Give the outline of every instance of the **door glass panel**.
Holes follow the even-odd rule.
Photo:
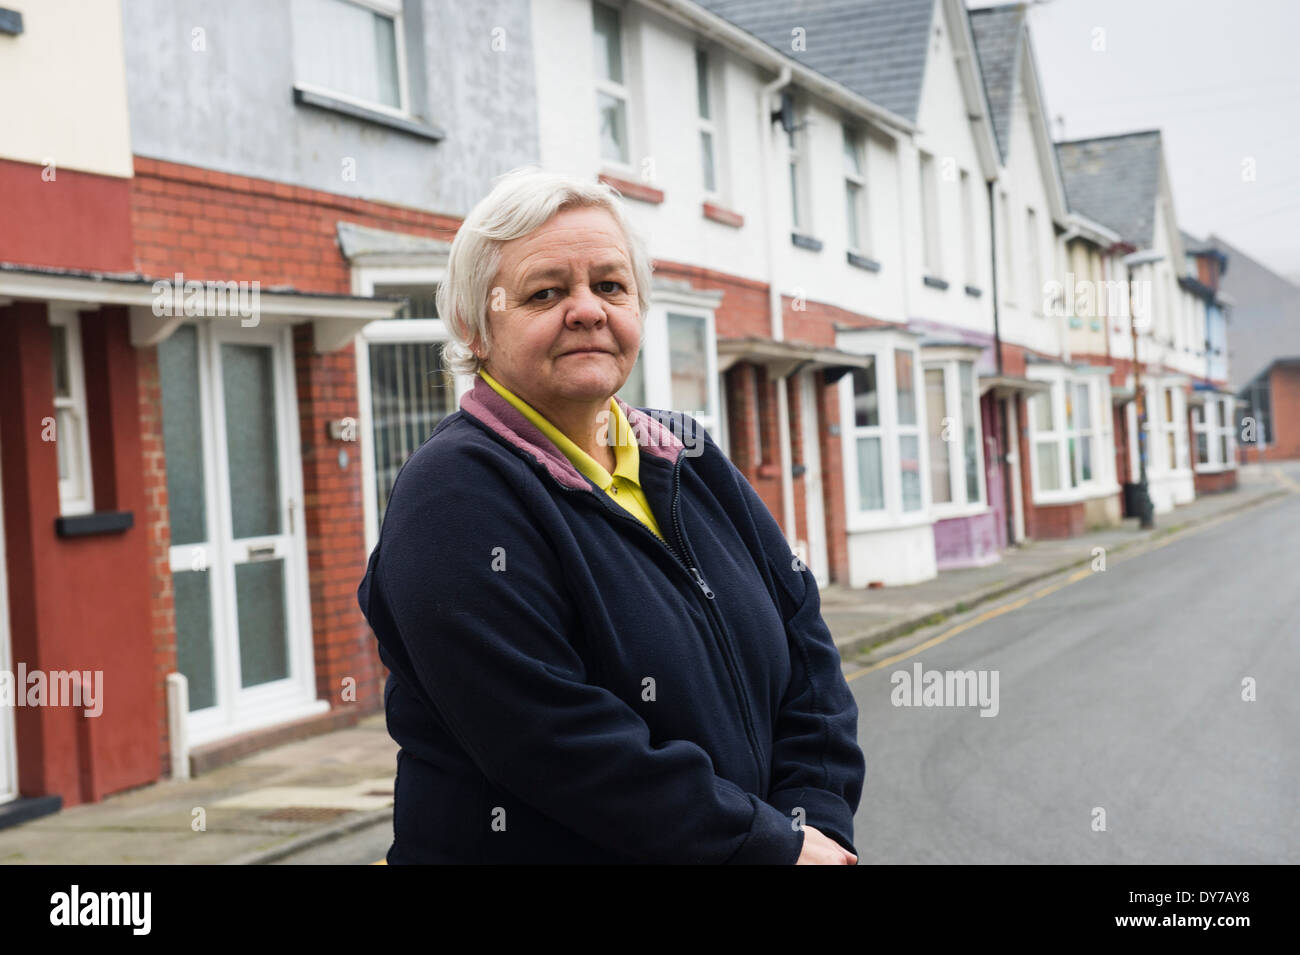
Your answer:
[[[169,515],[172,546],[208,542],[204,475],[204,461],[200,404],[197,329],[190,325],[182,325],[158,346],[158,362],[163,414],[164,446]]]
[[[283,559],[255,561],[236,565],[235,575],[240,657],[241,685],[245,688],[285,678],[288,674],[287,631]]]
[[[173,583],[177,654],[177,669],[187,678],[189,708],[191,712],[208,708],[216,704],[212,624],[211,589],[210,571],[206,570],[173,572]]]
[[[229,478],[233,540],[281,533],[281,519],[273,355],[271,347],[227,343],[220,346],[229,462]]]

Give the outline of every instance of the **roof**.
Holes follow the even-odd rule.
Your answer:
[[[1226,295],[1232,300],[1229,374],[1230,387],[1239,391],[1263,370],[1271,368],[1274,361],[1284,356],[1300,355],[1300,288],[1259,261],[1220,237],[1212,234],[1206,239],[1210,245],[1227,255],[1233,266],[1223,274],[1219,289],[1221,302]]]
[[[969,10],[971,27],[1000,154],[1005,163],[1009,147],[1015,95],[1019,74],[1021,43],[1026,7],[1022,4],[1017,3],[1001,6]]]
[[[697,0],[700,6],[726,20],[794,60],[913,123],[917,120],[935,0]],[[804,29],[804,49],[792,50],[792,29]]]
[[[1113,229],[1140,249],[1150,248],[1153,238],[1155,213],[1160,186],[1161,150],[1161,135],[1158,129],[1057,143],[1056,148],[1069,207]]]

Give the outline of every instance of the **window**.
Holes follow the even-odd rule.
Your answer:
[[[999,192],[999,202],[1002,224],[1000,240],[1005,277],[1005,282],[1002,293],[1005,304],[1013,307],[1015,303],[1016,275],[1015,255],[1013,253],[1012,220],[1008,193],[1004,190]]]
[[[631,165],[628,135],[628,90],[626,85],[621,33],[621,12],[603,3],[596,1],[593,5],[593,20],[597,103],[601,157],[625,165]]]
[[[932,502],[937,505],[952,502],[952,471],[950,453],[953,437],[950,429],[953,418],[948,414],[944,368],[926,368],[925,373],[927,418]]]
[[[917,417],[917,388],[914,373],[915,357],[911,351],[895,350],[895,380],[897,395],[898,438],[902,509],[906,511],[920,510],[923,506],[921,478],[919,423]]]
[[[1033,436],[1034,473],[1039,491],[1057,491],[1062,489],[1059,447],[1062,436],[1056,426],[1057,418],[1054,407],[1055,387],[1048,391],[1037,393],[1031,400],[1031,429]]]
[[[960,170],[960,178],[963,244],[965,283],[972,288],[978,286],[978,272],[975,245],[976,225],[974,217],[974,206],[973,187],[970,174],[965,170]]]
[[[882,452],[883,432],[881,426],[880,405],[876,376],[876,365],[874,360],[865,368],[855,368],[852,372],[853,417],[858,481],[858,509],[862,511],[883,511],[885,507]]]
[[[1173,470],[1179,468],[1181,464],[1178,453],[1178,446],[1175,411],[1174,387],[1165,387],[1163,391],[1162,413],[1161,429],[1165,432],[1166,452],[1166,465],[1168,469]]]
[[[842,127],[843,135],[847,236],[848,249],[866,254],[870,251],[870,241],[866,187],[864,140],[858,133],[848,127]]]
[[[801,122],[797,118],[793,128],[788,133],[788,155],[792,224],[795,231],[806,233],[811,232],[811,216],[806,185],[804,179],[805,139]]]
[[[715,196],[719,193],[716,150],[717,146],[717,136],[711,100],[709,58],[706,50],[696,49],[696,79],[699,129],[704,193],[709,196]]]
[[[1104,470],[1099,450],[1104,432],[1098,410],[1100,387],[1093,377],[1061,376],[1053,379],[1051,390],[1034,396],[1030,404],[1030,423],[1036,492],[1066,492],[1100,484]]]
[[[963,507],[981,503],[983,498],[980,470],[981,454],[974,369],[972,361],[946,360],[940,363],[928,362],[925,366],[926,400],[931,485],[931,498],[935,505],[951,504]]]
[[[1234,467],[1235,456],[1234,398],[1230,397],[1207,396],[1203,405],[1193,406],[1192,413],[1195,448],[1195,470],[1207,471]]]
[[[393,320],[370,323],[364,331],[369,403],[369,434],[374,477],[373,500],[378,526],[382,521],[394,480],[405,461],[426,440],[442,419],[456,410],[455,385],[442,362],[442,348],[447,336],[437,316],[434,284],[375,283],[369,291],[375,295],[408,297],[408,303]]]
[[[51,333],[52,371],[54,390],[54,437],[58,464],[60,512],[63,516],[93,512],[93,494],[86,400],[85,395],[80,334],[80,316],[72,309],[51,308],[49,314]]]
[[[1040,240],[1037,216],[1034,209],[1026,208],[1026,258],[1028,275],[1027,277],[1031,284],[1027,301],[1032,304],[1035,314],[1043,315],[1041,300],[1045,284],[1042,269],[1042,262],[1040,252]]]
[[[292,0],[294,63],[298,85],[370,107],[406,113],[401,7],[399,0]]]
[[[933,156],[925,152],[920,152],[919,157],[920,196],[923,236],[923,265],[927,275],[937,277],[942,276],[942,270],[937,191],[937,181]]]
[[[929,506],[928,481],[928,449],[922,429],[926,423],[921,389],[927,385],[913,336],[878,330],[843,330],[836,336],[846,350],[862,355],[866,365],[855,367],[841,379],[840,416],[844,426],[845,451],[843,458],[850,522],[860,528],[917,519]]]
[[[637,406],[679,411],[693,417],[716,439],[720,421],[716,345],[712,310],[716,303],[713,299],[703,300],[690,293],[660,292],[647,314],[641,350],[634,369],[620,394],[626,401]]]
[[[1069,472],[1074,487],[1093,482],[1095,436],[1092,405],[1092,389],[1089,383],[1076,382],[1067,386],[1067,415],[1070,421],[1069,450]]]

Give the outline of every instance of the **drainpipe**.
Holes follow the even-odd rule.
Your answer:
[[[782,299],[776,280],[776,243],[778,234],[774,222],[771,197],[775,183],[771,171],[770,145],[772,121],[771,96],[791,83],[792,67],[784,63],[777,78],[760,89],[758,99],[760,162],[760,174],[763,180],[762,197],[763,219],[767,235],[767,275],[771,337],[774,342],[784,341],[784,329]],[[793,486],[787,377],[777,380],[777,404],[783,528],[788,543],[796,539],[794,494]]]
[[[1006,402],[1013,399],[1004,397],[1000,399],[995,393],[995,399],[1000,431],[1003,437],[1004,445],[999,462],[1003,479],[1004,510],[1006,527],[1006,537],[1008,546],[1016,545],[1013,489],[1011,485],[1010,462],[1008,458],[1013,439],[1018,452],[1018,437],[1008,434],[1008,419],[1006,411]],[[1004,373],[1002,342],[1000,334],[997,270],[997,245],[996,210],[994,180],[986,181],[990,218],[989,225],[991,273],[991,297],[993,313],[995,361],[997,376],[1002,377]]]

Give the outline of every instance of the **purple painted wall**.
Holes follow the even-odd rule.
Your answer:
[[[937,521],[933,526],[934,531],[937,568],[941,571],[961,567],[980,566],[996,562],[1000,559],[997,528],[999,522],[995,513],[991,511],[976,516],[953,518]]]

